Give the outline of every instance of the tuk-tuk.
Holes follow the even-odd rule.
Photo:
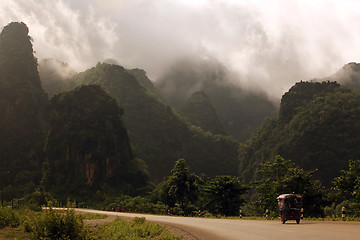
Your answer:
[[[283,224],[288,220],[295,220],[298,225],[302,216],[302,208],[303,204],[302,200],[302,196],[298,194],[283,194],[277,197],[279,210],[280,214],[280,217]]]

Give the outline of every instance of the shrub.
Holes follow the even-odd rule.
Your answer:
[[[351,202],[351,201],[346,200],[336,206],[335,211],[337,216],[340,217],[341,217],[342,211],[341,211],[344,206],[346,210],[345,215],[346,213],[346,217],[360,217],[360,203]]]
[[[88,239],[88,235],[83,222],[81,216],[75,215],[74,210],[67,210],[63,212],[56,211],[51,208],[43,210],[41,213],[29,217],[25,224],[25,229],[31,233],[31,239],[53,240],[62,239],[66,239],[79,240]]]
[[[7,226],[16,227],[20,225],[20,220],[18,214],[15,213],[12,209],[8,208],[0,207],[0,228],[6,227]]]

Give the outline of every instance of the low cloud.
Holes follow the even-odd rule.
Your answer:
[[[105,59],[116,59],[120,64],[130,68],[136,67],[145,69],[154,81],[181,58],[215,58],[236,75],[235,81],[247,88],[260,88],[267,91],[269,95],[278,98],[297,81],[329,76],[349,62],[358,62],[360,58],[360,17],[358,13],[360,2],[355,0],[321,0],[317,1],[295,0],[275,0],[271,1],[261,0],[248,1],[236,0],[185,0],[181,1],[163,0],[150,1],[146,0],[80,0],[76,1],[66,0],[53,1],[41,0],[1,0],[0,25],[4,26],[12,21],[22,21],[26,23],[34,40],[34,49],[38,58],[56,58],[67,63],[77,70],[81,71]]]

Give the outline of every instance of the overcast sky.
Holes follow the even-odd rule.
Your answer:
[[[55,58],[68,63],[78,71],[82,71],[108,58],[116,59],[121,65],[130,68],[143,68],[152,80],[156,80],[177,59],[185,57],[216,58],[239,76],[235,80],[246,86],[260,86],[273,96],[278,98],[296,82],[331,75],[348,62],[360,62],[360,0],[260,0],[249,1],[237,0],[57,0],[0,0],[0,25],[4,26],[12,21],[22,21],[26,23],[34,40],[34,49],[38,58]]]

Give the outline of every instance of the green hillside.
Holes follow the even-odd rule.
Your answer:
[[[215,110],[212,105],[207,95],[203,92],[195,92],[186,102],[180,110],[180,113],[185,117],[193,124],[201,128],[206,131],[209,131],[215,134],[220,134],[224,135],[226,134],[219,120]]]
[[[172,108],[165,104],[150,90],[140,85],[136,77],[127,70],[120,66],[107,64],[98,64],[97,66],[79,74],[75,77],[78,84],[99,84],[113,97],[117,100],[120,107],[124,109],[124,117],[125,125],[129,132],[130,140],[133,144],[135,149],[135,154],[146,162],[153,180],[159,181],[165,176],[169,174],[175,160],[185,158],[194,172],[212,175],[221,174],[236,174],[237,162],[237,153],[238,143],[230,137],[219,136],[215,136],[191,125],[174,112]]]
[[[239,171],[243,178],[248,181],[256,176],[255,171],[261,164],[278,155],[291,160],[301,167],[307,170],[313,170],[318,169],[314,177],[320,178],[328,186],[332,179],[340,174],[340,169],[345,169],[350,159],[358,159],[360,156],[360,151],[358,147],[360,143],[360,123],[358,120],[360,116],[360,92],[345,88],[334,82],[324,82],[320,83],[308,82],[299,82],[292,87],[282,98],[279,116],[265,121],[259,131],[249,140],[240,146],[240,166]]]
[[[48,165],[46,184],[49,190],[60,199],[64,196],[76,198],[82,197],[85,201],[90,193],[105,187],[127,190],[130,184],[132,189],[146,186],[148,177],[146,166],[142,160],[134,158],[126,130],[121,119],[123,112],[117,105],[116,101],[96,85],[77,87],[75,90],[54,96],[51,100],[50,121],[50,129],[45,146],[45,154]]]

